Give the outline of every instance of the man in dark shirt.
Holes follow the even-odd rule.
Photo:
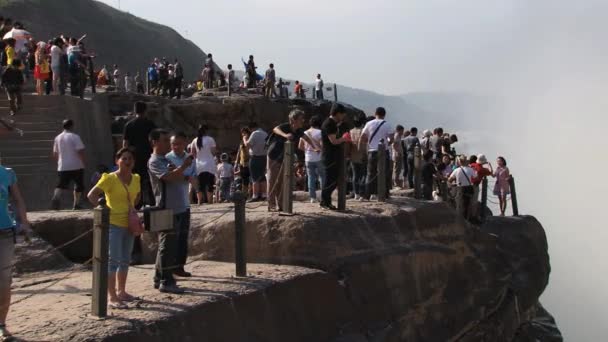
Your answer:
[[[432,161],[433,155],[433,151],[428,151],[423,155],[424,163],[421,173],[422,183],[421,181],[423,200],[432,200],[433,198],[432,194],[433,188],[433,183],[435,179],[438,172],[436,166]]]
[[[304,139],[305,141],[314,146],[314,144],[304,132],[303,128],[305,121],[305,113],[300,110],[292,110],[289,115],[289,122],[280,125],[274,128],[272,134],[269,138],[270,145],[268,151],[268,197],[269,211],[275,211],[282,195],[282,166],[285,146],[285,142],[289,140],[294,144],[294,150],[300,138]],[[279,211],[283,208],[279,207]],[[293,189],[286,189],[290,191]]]
[[[23,74],[20,69],[21,65],[21,61],[17,59],[14,59],[9,67],[5,71],[2,75],[2,84],[6,90],[7,95],[9,100],[10,112],[10,116],[14,116],[21,107],[22,103],[22,87],[24,83],[24,79]]]
[[[407,160],[407,176],[408,184],[410,189],[414,188],[415,160],[415,147],[420,146],[420,142],[417,136],[418,130],[415,126],[410,129],[410,135],[404,138],[404,154],[406,154]]]
[[[136,102],[134,106],[136,117],[127,123],[124,129],[123,146],[135,149],[135,164],[133,172],[140,175],[142,196],[142,204],[154,205],[155,201],[151,193],[151,190],[147,166],[152,150],[148,137],[151,132],[156,128],[155,124],[145,116],[147,107],[145,102]]]
[[[342,137],[338,138],[340,135],[338,126],[342,123],[346,114],[344,106],[340,104],[334,103],[330,111],[330,115],[321,126],[323,147],[322,154],[322,159],[325,170],[325,183],[322,192],[322,199],[319,205],[323,208],[333,210],[337,209],[331,202],[331,195],[336,188],[339,174],[339,166],[341,162],[340,158],[345,158],[340,153],[341,146],[349,137]]]

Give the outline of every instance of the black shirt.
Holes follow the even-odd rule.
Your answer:
[[[268,158],[272,160],[279,161],[283,161],[284,151],[284,146],[287,139],[282,136],[273,133],[269,138]],[[290,124],[288,123],[283,123],[277,127],[283,132],[287,134],[292,134],[293,138],[292,142],[294,145],[294,152],[297,148],[297,143],[304,133],[304,129],[299,129],[294,132]]]
[[[428,162],[423,165],[421,173],[422,173],[422,183],[425,185],[432,186],[433,182],[433,176],[438,172],[433,162]]]
[[[137,117],[129,121],[125,126],[123,139],[128,141],[130,147],[135,148],[135,171],[139,173],[147,169],[147,162],[152,152],[152,149],[148,138],[151,131],[156,129],[156,125],[150,120],[144,117]]]
[[[323,160],[330,160],[334,159],[339,155],[340,149],[340,145],[333,145],[329,139],[329,135],[335,134],[337,138],[339,133],[338,125],[336,121],[329,116],[323,123],[321,127],[322,135],[322,144],[323,142],[322,156]]]

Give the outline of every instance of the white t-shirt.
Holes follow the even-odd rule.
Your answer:
[[[371,139],[378,126],[385,120],[375,119],[366,123],[362,133],[367,135],[368,143],[368,151],[372,152],[378,150],[378,145],[382,139],[385,148],[388,146],[388,138],[391,137],[394,132],[394,130],[390,124],[386,122],[380,127],[375,135],[371,141]]]
[[[304,141],[305,149],[305,162],[317,162],[321,161],[321,157],[322,141],[322,133],[320,129],[310,128],[304,133],[314,142],[317,149],[319,149],[319,152],[315,152],[313,147],[308,142]]]
[[[55,67],[56,68],[60,66],[61,62],[61,58],[63,54],[63,50],[59,47],[55,45],[53,45],[50,50],[51,58],[51,67]]]
[[[259,128],[253,132],[248,139],[247,144],[249,147],[249,152],[250,156],[266,156],[266,140],[268,135],[265,131]]]
[[[58,160],[58,171],[70,171],[83,169],[84,165],[78,154],[79,151],[84,150],[85,147],[80,137],[76,134],[68,131],[64,131],[56,137],[54,141],[53,152],[57,153],[59,157]]]
[[[197,142],[198,137],[194,139],[192,145],[193,150],[196,154],[196,169],[198,174],[205,172],[215,174],[217,170],[215,158],[211,152],[216,146],[216,142],[212,137],[208,136],[202,136],[202,148],[199,149]]]
[[[476,171],[468,166],[463,166],[465,167],[459,167],[454,170],[451,174],[450,177],[454,177],[456,180],[456,185],[459,186],[468,186],[473,185],[472,180],[476,175]]]
[[[316,79],[315,88],[316,91],[322,90],[324,84],[322,79]]]
[[[234,175],[234,169],[233,165],[227,162],[221,162],[217,167],[217,174],[219,178],[232,178]]]

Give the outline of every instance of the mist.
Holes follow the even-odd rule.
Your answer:
[[[498,100],[494,112],[484,114],[495,118],[495,124],[485,127],[477,127],[483,132],[467,140],[464,147],[470,152],[505,156],[516,179],[521,213],[535,215],[546,229],[549,242],[552,270],[549,286],[541,301],[555,317],[566,341],[602,341],[608,336],[606,321],[608,314],[608,280],[606,262],[608,253],[604,247],[608,238],[603,212],[608,186],[604,171],[608,169],[605,130],[608,125],[608,97],[604,94],[608,88],[608,46],[606,42],[608,3],[599,1],[567,2],[559,1],[548,5],[530,4],[521,8],[518,27],[510,33],[513,43],[493,53],[502,54],[492,61],[485,60],[483,64],[493,63],[499,72],[480,76]]]

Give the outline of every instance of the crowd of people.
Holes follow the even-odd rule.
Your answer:
[[[387,111],[379,106],[373,116],[348,118],[344,105],[333,103],[328,117],[311,116],[299,109],[291,111],[286,122],[277,125],[267,132],[255,121],[240,129],[240,139],[234,142],[234,151],[220,148],[206,124],[200,124],[195,137],[157,127],[146,115],[147,105],[137,101],[134,106],[135,117],[125,125],[122,148],[115,153],[113,166],[100,166],[92,179],[86,199],[95,207],[103,197],[110,211],[108,305],[116,309],[126,309],[139,297],[126,291],[129,267],[141,252],[136,211],[146,206],[154,206],[173,210],[173,230],[158,233],[159,244],[152,284],[160,292],[178,294],[185,292],[177,284],[178,278],[192,276],[186,269],[191,206],[231,201],[236,190],[246,194],[248,202],[267,202],[269,212],[283,211],[281,199],[284,191],[294,191],[283,184],[284,157],[287,141],[297,149],[294,167],[296,189],[308,192],[310,203],[316,203],[325,210],[337,210],[331,199],[336,190],[342,163],[347,164],[347,197],[357,201],[372,201],[390,197],[390,189],[412,188],[419,182],[424,200],[459,201],[463,216],[475,223],[483,209],[479,205],[479,186],[485,177],[496,178],[493,192],[499,199],[501,216],[506,212],[510,175],[505,158],[497,157],[495,169],[484,154],[467,156],[457,154],[454,147],[459,138],[438,128],[420,133],[415,126],[407,130],[401,125],[394,126],[387,121]],[[32,71],[38,94],[64,93],[69,80],[72,95],[82,97],[89,76],[93,92],[96,84],[113,85],[120,90],[181,98],[185,72],[177,58],[170,64],[166,58],[152,60],[147,71],[145,88],[141,75],[122,74],[117,64],[111,71],[104,65],[97,76],[93,71],[93,54],[87,54],[83,41],[86,35],[79,39],[60,36],[47,42],[28,41],[21,47],[14,38],[4,39],[2,81],[10,100],[11,114],[17,113],[21,105],[21,87]],[[14,215],[27,237],[31,233],[24,203],[17,184],[17,177],[11,169],[0,165],[0,337],[10,336],[6,323],[10,300],[11,270],[16,232]],[[73,210],[82,209],[85,189],[85,144],[75,132],[73,120],[64,120],[63,131],[53,141],[53,155],[57,161],[58,182],[51,201],[51,209],[60,210],[62,194],[73,186]],[[274,64],[270,64],[263,77],[257,74],[253,55],[245,65],[245,77],[240,85],[230,64],[224,75],[218,74],[211,53],[206,58],[198,87],[207,88],[224,85],[247,88],[261,88],[267,98],[285,96],[283,79],[277,79]],[[2,37],[13,28],[23,29],[22,25],[0,17]],[[322,100],[324,84],[320,74],[315,79],[314,96]],[[306,97],[302,84],[296,80],[294,91],[296,97]],[[378,177],[386,179],[386,193],[378,195]],[[422,153],[421,172],[416,172],[416,150]],[[385,163],[385,174],[380,174],[379,163]],[[10,198],[14,204],[9,212]]]

